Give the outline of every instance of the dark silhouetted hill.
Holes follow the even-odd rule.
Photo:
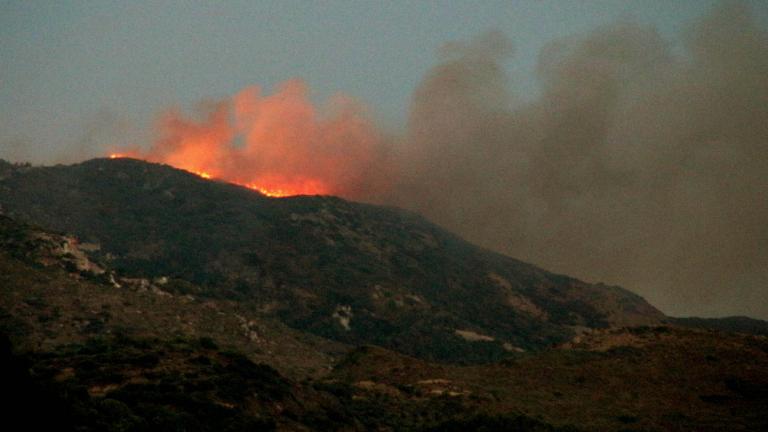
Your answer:
[[[290,326],[348,344],[372,343],[427,359],[470,362],[495,360],[522,350],[538,349],[562,342],[586,328],[656,323],[664,316],[638,296],[621,288],[587,284],[474,246],[417,215],[399,209],[355,203],[329,196],[303,196],[275,199],[236,185],[206,180],[185,171],[132,159],[98,159],[71,166],[22,167],[5,174],[0,182],[0,205],[8,216],[75,235],[81,243],[90,244],[93,254],[119,272],[149,278],[167,277],[184,280],[203,288],[201,295],[245,301],[279,317]]]

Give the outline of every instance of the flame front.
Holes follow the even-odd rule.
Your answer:
[[[282,189],[269,189],[256,185],[250,184],[245,186],[249,188],[257,191],[267,196],[272,197],[286,197],[295,195],[299,195],[299,194],[286,191]]]
[[[224,180],[245,187],[258,192],[266,196],[278,198],[302,195],[321,195],[328,194],[327,188],[322,182],[314,180],[306,180],[302,182],[293,184],[274,180],[261,182],[250,182],[252,183]],[[218,180],[220,179],[205,171],[191,169],[186,171],[208,180]],[[131,155],[120,153],[112,153],[107,156],[111,159],[116,159],[130,157],[140,158],[139,155]]]
[[[274,197],[284,197],[298,195],[323,195],[329,193],[326,187],[322,182],[310,180],[305,180],[299,183],[295,183],[265,180],[261,182],[243,184],[249,188],[258,191],[267,196]]]

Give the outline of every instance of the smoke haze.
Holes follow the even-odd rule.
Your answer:
[[[414,95],[402,165],[401,183],[396,186],[394,200],[481,244],[556,271],[596,281],[620,284],[640,293],[667,313],[716,315],[739,313],[768,318],[768,43],[766,33],[753,25],[747,8],[739,3],[728,3],[688,30],[684,53],[674,54],[654,30],[628,22],[550,44],[541,52],[538,72],[543,94],[535,101],[519,105],[511,96],[501,63],[512,50],[501,35],[493,33],[467,44],[448,47],[443,62],[430,71]]]

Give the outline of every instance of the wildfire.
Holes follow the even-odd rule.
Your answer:
[[[187,115],[176,110],[165,112],[156,123],[156,137],[148,148],[116,149],[121,152],[109,154],[110,158],[130,157],[169,165],[186,170],[206,179],[214,179],[241,185],[271,197],[283,197],[297,195],[337,195],[353,199],[372,185],[368,180],[372,167],[379,167],[381,137],[361,105],[344,95],[337,95],[320,111],[309,100],[307,86],[301,80],[291,80],[280,85],[274,94],[265,96],[257,86],[248,87],[231,97],[202,105],[196,115]]]
[[[297,183],[293,183],[282,181],[275,181],[265,180],[261,183],[247,183],[242,185],[251,189],[256,190],[265,195],[271,197],[283,197],[299,195],[318,195],[329,194],[329,190],[322,182],[311,180],[307,180]]]
[[[269,189],[263,188],[255,185],[249,184],[251,185],[244,185],[249,188],[257,191],[269,197],[285,197],[295,195],[281,189]]]
[[[251,182],[252,183],[224,180],[230,183],[239,185],[258,192],[266,196],[280,198],[301,195],[318,195],[329,194],[328,190],[321,182],[309,180],[294,184],[286,183],[280,183],[274,180],[267,181],[263,184]],[[205,171],[190,169],[185,170],[207,180],[222,180]],[[119,153],[112,153],[107,157],[114,159],[129,157],[128,155]]]

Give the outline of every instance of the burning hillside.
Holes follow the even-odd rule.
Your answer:
[[[364,110],[350,98],[340,95],[333,98],[321,112],[309,101],[307,87],[300,80],[292,80],[282,84],[274,94],[265,96],[257,86],[248,87],[229,99],[202,105],[199,118],[190,117],[177,110],[166,112],[158,121],[158,138],[148,150],[121,150],[109,157],[130,157],[168,164],[194,173],[206,178],[212,178],[242,185],[271,196],[310,195],[331,194],[353,198],[362,196],[364,190],[368,193],[372,187],[370,171],[384,169],[380,155],[382,138],[371,122],[366,118]]]
[[[301,195],[323,195],[328,194],[327,188],[322,182],[310,180],[304,180],[300,182],[296,182],[286,181],[285,178],[273,178],[251,183],[244,183],[224,177],[223,178],[215,177],[207,171],[201,171],[186,169],[188,172],[192,173],[202,178],[215,180],[220,179],[235,184],[249,188],[269,197],[285,197]],[[117,159],[131,157],[141,157],[140,155],[113,153],[109,155],[109,159]],[[185,169],[182,165],[181,169]]]

